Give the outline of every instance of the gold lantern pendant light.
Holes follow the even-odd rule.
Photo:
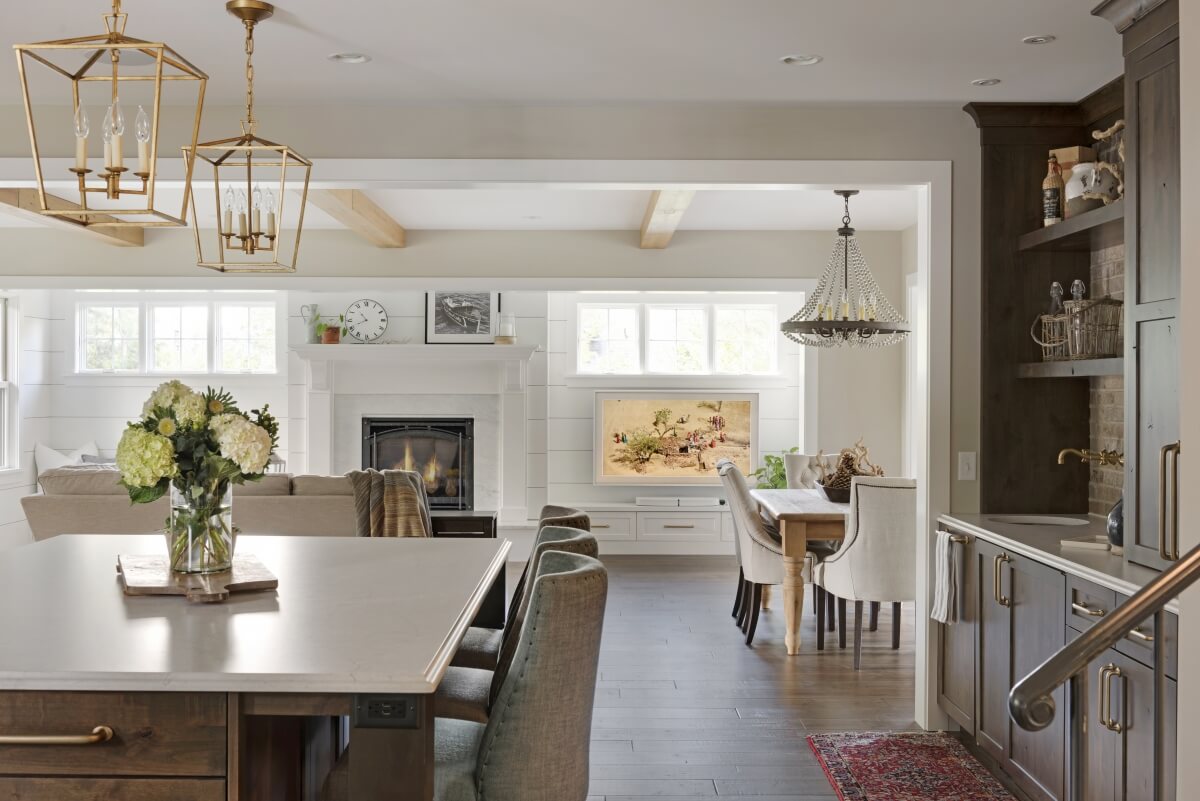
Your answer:
[[[125,33],[127,19],[120,0],[113,0],[111,13],[104,15],[105,34],[14,45],[35,169],[41,214],[92,227],[179,227],[187,224],[188,199],[185,192],[175,212],[165,204],[155,205],[160,113],[166,86],[170,101],[195,94],[195,111],[188,147],[197,142],[207,76],[167,44],[129,37]],[[75,157],[71,167],[47,173],[38,139],[38,122],[74,131]],[[69,80],[71,105],[34,98],[29,76],[46,75],[26,67],[47,67],[53,76]],[[103,91],[106,108],[101,129],[104,155],[102,164],[93,171],[88,145],[96,138],[86,109],[92,85]],[[130,140],[122,97],[130,109],[136,104],[133,132],[136,145],[136,170],[126,165],[125,147]]]
[[[903,317],[888,301],[859,250],[849,211],[850,198],[858,194],[858,190],[838,190],[834,193],[843,198],[845,209],[834,250],[816,289],[809,297],[804,307],[780,326],[781,330],[789,339],[808,346],[821,347],[836,347],[879,348],[903,341],[911,329]]]
[[[197,144],[192,151],[184,153],[189,163],[212,169],[211,197],[206,197],[207,189],[194,182],[206,179],[206,174],[193,174],[190,190],[198,265],[222,272],[263,273],[294,273],[312,164],[290,147],[259,138],[254,113],[254,32],[257,24],[273,15],[275,6],[262,0],[228,0],[226,10],[244,22],[246,63],[246,113],[239,136]],[[286,196],[289,182],[300,189],[293,236],[288,233]],[[209,208],[216,211],[215,229],[202,230],[198,209]]]

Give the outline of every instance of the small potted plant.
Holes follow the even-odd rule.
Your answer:
[[[342,336],[346,331],[344,324],[344,315],[339,315],[336,324],[321,322],[317,323],[316,329],[322,344],[339,344]]]

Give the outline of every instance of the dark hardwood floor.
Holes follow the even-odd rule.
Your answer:
[[[816,652],[812,592],[806,593],[802,654],[786,656],[779,587],[760,619],[753,649],[747,647],[731,616],[737,569],[731,557],[604,557],[611,574],[593,727],[590,801],[690,801],[713,798],[750,801],[832,801],[836,797],[804,738],[812,732],[913,729],[913,609],[905,606],[900,651],[891,650],[890,606],[884,605],[877,632],[865,632],[861,671],[852,670],[853,649],[838,650],[836,635],[826,641],[826,651]]]

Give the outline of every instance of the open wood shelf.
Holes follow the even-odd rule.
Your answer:
[[[1105,248],[1122,243],[1124,239],[1124,200],[1120,199],[1111,204],[1079,214],[1060,223],[1025,234],[1019,238],[1018,247],[1019,251],[1032,251],[1049,252],[1058,251],[1081,252]]]
[[[1018,375],[1022,378],[1062,378],[1124,375],[1124,360],[1120,357],[1112,358],[1086,359],[1066,361],[1023,363],[1018,366]]]

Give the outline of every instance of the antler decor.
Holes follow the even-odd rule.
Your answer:
[[[838,454],[836,470],[830,470],[824,452],[819,450],[815,458],[820,476],[820,484],[827,489],[849,491],[854,476],[883,476],[885,471],[870,461],[869,451],[861,438],[853,447],[844,449]]]

